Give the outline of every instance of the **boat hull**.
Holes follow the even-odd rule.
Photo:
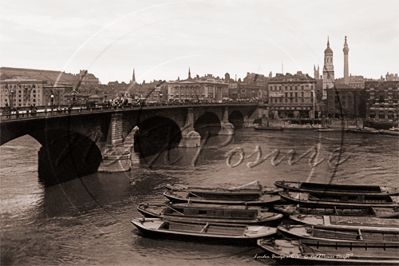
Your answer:
[[[332,229],[352,229],[371,230],[393,232],[399,232],[399,219],[389,219],[370,217],[330,216],[308,215],[290,215],[289,217],[290,219],[304,224],[313,225],[317,226],[321,228]]]
[[[179,192],[165,191],[163,195],[169,200],[174,203],[184,203],[189,202],[196,203],[219,204],[228,204],[232,205],[236,204],[241,205],[252,205],[263,206],[272,204],[277,202],[282,198],[278,195],[268,194],[262,196],[255,200],[245,201],[241,200],[221,199],[207,199],[199,197],[190,197],[187,192]]]
[[[211,223],[183,223],[171,221],[166,221],[156,218],[139,218],[131,221],[144,235],[154,238],[164,238],[188,241],[214,241],[241,245],[256,244],[256,239],[272,236],[277,232],[277,228],[260,226],[235,225]],[[154,226],[150,224],[154,222]]]
[[[324,207],[340,206],[355,207],[394,207],[399,208],[399,203],[393,202],[389,195],[383,195],[376,197],[370,195],[370,200],[367,200],[367,196],[358,195],[340,195],[334,196],[322,194],[318,194],[301,192],[280,192],[279,195],[290,202],[301,203],[299,204],[310,205]],[[360,196],[362,197],[359,201],[355,198]],[[354,198],[353,200],[349,198]]]
[[[292,204],[288,205],[273,205],[274,210],[283,213],[287,215],[298,214],[304,214],[327,215],[350,216],[358,216],[386,218],[399,218],[399,209],[392,207],[358,207],[340,206],[320,207],[316,205],[302,205],[298,206]]]
[[[261,239],[257,241],[259,247],[274,254],[276,258],[293,261],[311,261],[319,264],[323,264],[327,262],[336,263],[339,265],[347,264],[374,265],[394,265],[399,263],[399,251],[397,243],[382,243],[364,244],[360,245],[352,242],[346,243],[330,241],[322,241],[302,240],[298,241],[288,240],[267,240]]]
[[[391,187],[385,187],[369,185],[349,185],[335,184],[313,183],[304,182],[286,181],[276,181],[275,186],[289,191],[304,192],[313,193],[311,192],[319,193],[323,192],[325,194],[337,194],[341,195],[345,194],[354,195],[386,195],[384,194],[393,195],[399,195],[399,188]]]
[[[350,229],[325,229],[327,228],[311,225],[281,225],[277,227],[279,231],[286,235],[290,237],[299,238],[303,238],[317,240],[329,241],[346,242],[354,241],[359,242],[378,242],[376,243],[388,242],[399,243],[399,232],[393,232],[381,230],[372,230]]]
[[[136,208],[144,217],[153,218],[161,218],[169,220],[184,222],[200,222],[223,223],[257,225],[277,225],[283,217],[283,215],[279,213],[269,212],[268,209],[264,209],[256,206],[232,205],[197,204],[193,203],[187,204],[182,203],[163,205],[163,208],[157,205],[153,206],[146,204],[141,204]]]

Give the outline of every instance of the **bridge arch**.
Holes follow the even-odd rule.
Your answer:
[[[139,153],[141,157],[145,157],[159,153],[163,149],[172,149],[177,148],[182,138],[182,134],[180,128],[174,120],[161,116],[154,116],[149,118],[142,121],[137,125],[139,129],[134,136],[134,150]]]
[[[63,130],[47,130],[44,135],[39,136],[33,135],[34,138],[39,141],[42,145],[38,153],[39,157],[38,166],[39,179],[47,186],[49,186],[82,177],[97,172],[99,166],[102,160],[101,150],[91,138],[82,134],[76,132]]]
[[[194,127],[195,131],[199,133],[201,137],[201,140],[205,138],[208,132],[209,132],[210,136],[218,135],[221,129],[221,122],[218,116],[213,112],[205,112],[195,120]]]
[[[242,113],[243,112],[237,111],[239,110],[235,110],[230,114],[228,119],[230,123],[232,123],[235,129],[241,129],[243,127],[244,123],[244,117]]]

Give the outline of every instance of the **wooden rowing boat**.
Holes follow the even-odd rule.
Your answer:
[[[218,223],[202,222],[185,222],[171,221],[158,218],[138,218],[131,221],[139,230],[145,234],[155,237],[177,237],[185,240],[189,237],[195,239],[222,239],[231,241],[234,240],[239,240],[240,242],[251,241],[251,242],[259,238],[271,236],[277,232],[277,228],[261,226],[238,225]]]
[[[146,204],[141,204],[137,207],[138,211],[144,215],[145,217],[162,218],[169,220],[178,221],[193,222],[191,221],[200,222],[229,223],[238,224],[249,224],[276,225],[283,216],[282,214],[270,212],[259,207],[240,205],[225,205],[189,203],[175,203],[177,204],[164,205],[163,208],[159,206],[153,206]]]
[[[298,238],[304,238],[317,240],[334,241],[346,241],[379,242],[394,242],[399,243],[399,232],[386,231],[382,230],[354,229],[337,229],[321,227],[316,225],[281,225],[276,228],[282,232],[291,236]]]
[[[358,229],[386,231],[390,231],[399,232],[399,219],[389,219],[370,217],[339,216],[313,215],[300,215],[289,215],[290,219],[305,224],[318,226],[326,228],[349,229]]]
[[[332,194],[336,194],[365,195],[382,195],[380,194],[399,195],[399,188],[371,185],[349,185],[339,184],[317,183],[304,182],[286,181],[276,181],[274,186],[282,188],[286,190],[300,192],[315,192],[320,193],[320,192]]]
[[[344,194],[340,195],[338,194],[334,195],[321,193],[290,192],[286,191],[287,192],[281,192],[279,193],[281,197],[289,201],[303,204],[307,204],[321,206],[325,207],[328,206],[337,206],[360,207],[364,206],[379,207],[399,207],[399,204],[393,201],[390,195],[352,195]]]
[[[255,125],[254,129],[255,128],[257,130],[266,130],[275,131],[279,131],[283,130],[283,128],[279,126],[265,126]]]
[[[263,239],[259,239],[257,243],[261,248],[274,254],[273,258],[278,258],[288,260],[299,260],[310,261],[322,264],[327,262],[331,262],[339,264],[357,264],[364,265],[368,264],[377,265],[394,265],[399,263],[399,247],[398,243],[380,243],[374,242],[370,243],[366,242],[355,242],[322,241],[305,239],[297,240],[285,240]]]
[[[189,192],[171,191],[166,191],[162,194],[169,200],[174,203],[183,203],[188,202],[195,203],[218,204],[244,205],[266,205],[278,202],[281,198],[279,195],[267,194],[261,196],[254,200],[244,200],[235,198],[215,199],[209,199],[201,197],[192,196]]]
[[[276,194],[284,190],[274,187],[264,187],[257,181],[253,181],[253,182],[243,185],[236,187],[230,187],[232,186],[224,187],[200,187],[180,185],[172,185],[168,184],[164,187],[172,191],[188,192],[192,196],[201,197],[209,199],[221,199],[244,200],[253,200],[259,198],[263,194]]]
[[[399,218],[399,207],[374,207],[368,206],[362,207],[338,206],[320,207],[316,205],[312,206],[308,204],[298,204],[296,205],[290,204],[286,205],[274,205],[273,209],[282,213],[290,215],[295,214],[305,214],[328,215],[351,216],[366,216],[384,218]]]

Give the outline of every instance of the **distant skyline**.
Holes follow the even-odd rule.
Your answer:
[[[2,67],[11,67],[63,71],[76,74],[79,70],[86,69],[100,79],[104,85],[110,81],[130,82],[134,68],[136,81],[171,80],[187,78],[189,67],[192,77],[210,74],[224,78],[225,73],[229,73],[231,78],[244,78],[248,72],[266,75],[287,72],[292,74],[301,71],[313,77],[313,68],[318,65],[322,76],[324,51],[327,46],[327,37],[334,54],[335,79],[343,77],[344,60],[343,49],[345,35],[349,46],[349,74],[378,79],[388,73],[399,73],[399,0],[373,1],[314,0],[310,1],[233,0],[213,1],[209,0],[163,1],[154,0],[144,1],[132,0],[98,1],[78,0],[57,1],[51,0],[24,1],[20,0],[1,0],[0,5],[0,55]]]

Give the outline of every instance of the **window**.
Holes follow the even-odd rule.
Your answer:
[[[297,95],[297,92],[295,92],[295,97],[299,97]]]
[[[279,87],[279,90],[281,90],[281,84]]]
[[[290,90],[292,90],[292,86],[290,86]]]
[[[295,86],[295,90],[297,90],[297,86]]]
[[[301,90],[305,89],[304,88],[303,84],[301,87]]]

